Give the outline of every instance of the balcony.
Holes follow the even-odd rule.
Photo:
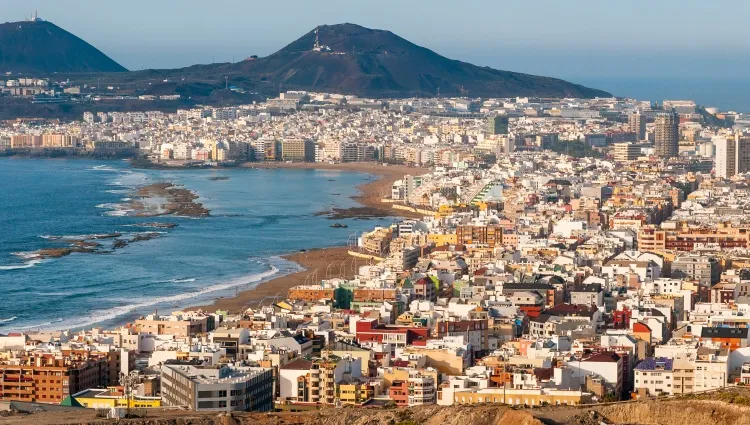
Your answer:
[[[8,388],[6,387],[1,390],[4,395],[11,395],[15,394],[20,395],[32,395],[34,392],[34,390],[29,388]]]

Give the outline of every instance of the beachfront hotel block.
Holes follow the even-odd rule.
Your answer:
[[[273,407],[274,381],[272,368],[209,366],[204,367],[192,365],[175,363],[167,363],[162,367],[161,382],[161,391],[163,403],[168,406],[179,406],[198,411],[270,411]]]
[[[294,161],[315,162],[315,143],[310,139],[292,138],[282,140],[281,145],[281,153],[283,161]]]

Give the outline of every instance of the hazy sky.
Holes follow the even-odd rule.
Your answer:
[[[89,42],[129,69],[178,67],[199,63],[238,60],[253,54],[263,56],[274,52],[318,25],[350,22],[373,28],[386,29],[446,56],[496,68],[581,80],[603,77],[661,77],[665,76],[737,78],[747,76],[750,65],[750,0],[695,1],[691,0],[574,0],[570,1],[526,0],[320,0],[315,2],[304,0],[212,0],[0,0],[0,9],[7,21],[21,20],[38,8],[40,17],[53,22]]]

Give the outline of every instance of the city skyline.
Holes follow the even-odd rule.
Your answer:
[[[374,11],[339,1],[293,2],[282,11],[270,6],[223,0],[210,6],[190,2],[153,4],[139,1],[110,5],[105,9],[87,0],[77,3],[75,8],[60,2],[39,0],[32,4],[11,4],[5,6],[6,20],[17,21],[32,16],[37,9],[40,18],[51,21],[86,40],[129,69],[182,67],[202,63],[239,61],[251,55],[267,56],[319,25],[349,22],[372,28],[389,30],[406,39],[452,58],[499,69],[580,80],[605,76],[613,78],[654,78],[677,76],[684,78],[741,79],[748,60],[743,53],[748,32],[740,19],[749,6],[742,2],[731,2],[721,9],[697,2],[666,1],[655,4],[641,1],[624,4],[603,4],[586,0],[575,7],[546,1],[539,5],[497,4],[481,1],[467,7],[446,2],[428,8],[420,1],[405,5],[387,1]]]

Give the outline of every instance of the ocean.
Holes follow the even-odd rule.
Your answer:
[[[0,302],[0,333],[28,330],[71,329],[95,326],[112,327],[157,310],[166,313],[193,305],[205,305],[217,297],[234,295],[236,291],[251,288],[268,279],[298,270],[297,264],[281,259],[281,255],[311,248],[346,245],[354,234],[372,228],[379,220],[337,220],[348,225],[346,229],[331,228],[332,221],[314,214],[333,207],[346,208],[358,205],[350,198],[358,193],[356,186],[374,177],[367,174],[322,170],[272,169],[151,170],[132,169],[127,162],[74,159],[34,159],[0,158],[0,290],[3,296]],[[206,218],[172,217],[138,218],[125,215],[122,208],[137,187],[161,181],[173,182],[195,192],[212,214]],[[123,248],[96,253],[75,253],[61,258],[33,259],[36,250],[62,246],[60,239],[85,239],[115,232],[129,239],[142,232],[159,232],[159,237],[131,243]],[[173,228],[143,228],[138,225],[153,222],[178,224]]]
[[[642,77],[622,78],[606,77],[573,78],[572,81],[592,87],[608,91],[615,95],[660,103],[664,100],[693,100],[700,105],[707,107],[716,107],[723,111],[730,111],[750,113],[750,78],[690,78],[684,77],[662,78],[650,78]]]

